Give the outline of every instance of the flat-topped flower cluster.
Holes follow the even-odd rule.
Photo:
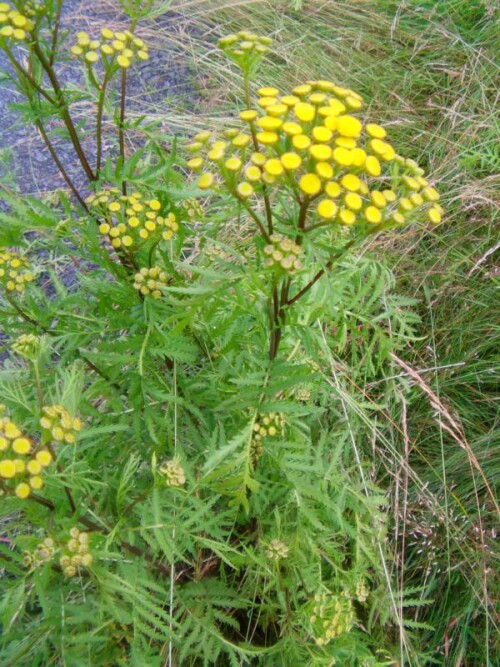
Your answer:
[[[22,293],[28,283],[32,282],[34,278],[30,263],[27,257],[20,255],[16,252],[5,249],[0,251],[0,282],[8,292],[15,292]]]
[[[114,248],[136,248],[143,245],[147,240],[170,240],[179,227],[174,213],[162,214],[162,205],[157,199],[145,199],[141,192],[134,192],[129,195],[121,195],[117,188],[111,188],[89,196],[86,201],[104,220],[99,227],[100,233],[109,237],[111,244]]]
[[[30,32],[34,29],[35,25],[32,20],[11,6],[10,3],[0,2],[0,40],[3,38],[11,39],[15,41],[22,41],[26,40]]]
[[[42,470],[52,463],[52,455],[46,448],[36,448],[31,439],[24,434],[19,426],[6,415],[0,417],[0,478],[3,486],[9,490],[12,483],[14,493],[21,499],[27,498],[33,490],[40,490],[43,486]],[[4,410],[4,406],[0,406],[0,416]]]
[[[248,206],[256,198],[277,188],[286,189],[299,202],[314,202],[315,213],[320,220],[345,225],[363,224],[383,228],[396,227],[426,216],[433,223],[440,223],[443,211],[438,203],[439,195],[424,176],[424,172],[415,161],[400,156],[390,142],[386,128],[372,122],[363,123],[354,113],[363,107],[363,101],[359,93],[327,81],[309,81],[293,89],[292,93],[283,95],[274,87],[259,88],[256,109],[245,109],[239,114],[244,127],[226,129],[223,139],[215,138],[210,131],[199,132],[187,149],[195,155],[187,162],[190,169],[202,172],[198,182],[199,188],[227,191]]]
[[[91,66],[101,60],[105,67],[115,64],[125,69],[138,61],[144,61],[149,59],[148,47],[143,40],[127,30],[122,32],[114,32],[106,27],[101,30],[101,39],[94,39],[85,31],[77,32],[77,43],[71,47],[71,53]]]

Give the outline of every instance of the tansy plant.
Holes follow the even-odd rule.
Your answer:
[[[363,243],[377,233],[396,234],[405,224],[442,220],[437,191],[414,161],[399,155],[384,127],[362,116],[362,98],[350,89],[328,81],[308,81],[287,93],[253,83],[271,40],[245,31],[222,39],[219,45],[244,74],[243,109],[230,127],[198,132],[179,161],[158,128],[136,122],[133,133],[144,137],[140,147],[129,140],[125,101],[127,76],[147,64],[148,49],[136,19],[158,10],[154,3],[127,2],[130,21],[76,33],[65,42],[60,26],[61,2],[0,4],[1,42],[10,64],[7,72],[27,101],[18,107],[37,128],[68,187],[53,204],[5,193],[1,216],[0,294],[5,363],[0,379],[0,486],[2,494],[3,557],[1,664],[12,665],[248,665],[383,665],[405,656],[418,665],[419,656],[401,613],[403,593],[391,576],[392,543],[387,540],[386,493],[380,485],[370,443],[387,442],[380,414],[395,385],[388,355],[413,340],[411,303],[395,294],[393,274]],[[95,137],[95,153],[89,152],[73,106],[74,94],[60,83],[59,59],[75,57],[81,65],[83,92],[89,110],[85,131]],[[52,127],[67,139],[87,180],[85,186],[76,185],[74,165],[63,164]],[[115,149],[104,155],[103,126],[116,127]],[[375,379],[377,390],[368,395],[364,386]]]

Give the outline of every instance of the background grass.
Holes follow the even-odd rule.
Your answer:
[[[500,478],[498,390],[498,321],[495,316],[499,271],[494,267],[499,248],[497,235],[500,150],[498,126],[498,6],[493,2],[474,0],[382,0],[350,2],[291,1],[275,2],[242,1],[224,2],[185,0],[173,6],[184,16],[167,40],[192,60],[199,99],[176,110],[150,109],[153,115],[175,130],[227,123],[241,97],[239,76],[215,48],[217,36],[245,28],[274,37],[274,52],[260,72],[259,82],[286,89],[308,78],[328,78],[361,92],[367,103],[366,114],[384,124],[403,155],[416,159],[428,171],[442,193],[447,216],[444,225],[431,230],[411,229],[376,241],[371,250],[395,270],[400,292],[418,300],[420,341],[407,349],[402,365],[395,359],[394,374],[406,380],[409,390],[389,403],[383,441],[375,446],[385,464],[377,471],[391,493],[396,547],[392,574],[399,578],[401,590],[418,586],[435,600],[434,604],[404,611],[428,664],[484,666],[500,664],[498,618],[495,601],[499,591],[495,565],[496,484]],[[167,42],[152,26],[151,37],[167,49]],[[377,388],[365,387],[366,395]]]

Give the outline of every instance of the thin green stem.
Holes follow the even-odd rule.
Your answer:
[[[51,46],[49,59],[49,63],[52,68],[54,64],[56,53],[57,42],[60,24],[61,13],[63,4],[62,0],[57,0],[57,7],[54,26],[52,33]]]
[[[14,302],[7,291],[6,294],[6,299],[15,310],[24,320],[32,325],[37,329],[40,330],[48,335],[55,336],[57,333],[46,327],[30,316],[20,307]],[[92,362],[77,348],[75,352],[80,359],[93,371],[105,380],[112,386],[121,392],[122,388],[118,384],[114,382]]]
[[[233,194],[243,206],[256,223],[263,237],[267,243],[270,243],[270,237],[263,224],[259,217],[252,208],[246,201],[243,197],[240,196],[238,192],[234,189]]]
[[[106,91],[107,86],[109,79],[109,70],[106,70],[102,84],[99,93],[97,112],[96,125],[96,176],[99,176],[101,170],[102,154],[102,124]]]
[[[273,223],[272,210],[269,195],[266,184],[262,184],[262,189],[269,235],[273,234],[274,227]],[[251,109],[251,94],[248,74],[244,72],[244,86],[245,102],[247,109]],[[250,130],[255,151],[259,153],[259,147],[254,124],[250,123]]]
[[[126,68],[122,68],[121,77],[120,115],[118,129],[119,141],[119,149],[122,166],[122,170],[124,169],[125,161],[125,144],[124,129],[126,106],[126,82],[127,72]],[[127,195],[127,185],[125,179],[122,182],[122,194]]]
[[[4,50],[9,60],[16,71],[23,77],[24,77],[29,84],[50,103],[55,106],[58,102],[53,98],[42,88],[28,71],[24,69],[21,65],[15,58],[12,53],[10,49],[6,46]]]

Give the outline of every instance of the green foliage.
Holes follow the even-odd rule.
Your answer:
[[[167,152],[161,130],[143,118],[132,121],[111,112],[113,96],[87,65],[84,92],[66,90],[53,80],[64,48],[57,31],[59,2],[52,2],[37,23],[28,51],[34,82],[18,70],[13,79],[27,99],[17,110],[44,134],[47,119],[59,117],[61,135],[70,141],[96,195],[106,190],[105,207],[97,207],[71,181],[52,203],[2,192],[0,246],[20,249],[29,259],[36,279],[17,293],[1,291],[0,310],[8,355],[0,376],[1,425],[6,433],[12,421],[31,441],[27,459],[43,452],[54,459],[38,473],[22,471],[29,495],[1,468],[3,538],[0,547],[3,567],[0,656],[4,665],[264,665],[331,665],[362,666],[443,664],[441,638],[446,637],[456,658],[472,653],[467,665],[494,664],[493,647],[486,658],[474,631],[493,621],[488,604],[483,602],[493,564],[494,524],[485,517],[497,509],[491,497],[492,464],[487,475],[469,474],[472,451],[480,467],[495,459],[495,380],[490,373],[494,331],[488,317],[494,282],[484,289],[485,268],[468,268],[465,253],[446,248],[464,278],[473,269],[477,326],[449,327],[463,317],[466,301],[447,281],[412,290],[411,266],[405,275],[397,264],[411,263],[360,234],[355,252],[347,252],[346,234],[328,229],[311,244],[306,274],[295,284],[304,286],[320,267],[329,269],[283,316],[271,309],[276,279],[261,263],[262,238],[243,204],[226,193],[209,203],[187,177],[176,144]],[[112,244],[114,237],[97,226],[110,222],[109,205],[125,190],[136,205],[157,208],[179,225],[172,237],[134,236],[132,246]],[[73,102],[84,100],[108,112],[117,133],[106,137],[118,149],[90,166],[71,116]],[[429,303],[442,299],[441,317],[431,316],[433,360],[452,370],[428,390],[439,422],[422,401],[422,385],[400,376],[399,357],[412,350],[427,359]],[[436,7],[466,35],[484,39],[489,27],[480,2],[467,14],[459,2]],[[135,287],[137,271],[158,266],[169,276],[159,299]],[[160,16],[170,3],[124,1],[122,7],[133,20]],[[299,209],[277,195],[273,213],[280,224],[298,225]],[[125,131],[141,136],[142,144],[128,157],[122,149]],[[484,154],[471,134],[470,152],[456,168],[476,169],[474,151]],[[25,355],[17,338],[30,334],[39,338]],[[422,70],[409,86],[437,87]],[[468,440],[447,408],[458,403]],[[53,407],[61,425],[44,426],[47,405]],[[421,245],[450,245],[447,235],[436,234]],[[422,19],[414,13],[401,19],[409,31]],[[76,265],[77,281],[69,286],[65,274]],[[78,559],[75,573],[68,572],[67,554]],[[317,35],[328,42],[331,30],[325,23]],[[404,512],[403,531],[390,513]],[[368,71],[362,92],[373,97]],[[480,167],[487,171],[494,165],[494,153]],[[329,266],[331,247],[343,250]],[[97,121],[96,139],[103,140],[105,129]],[[405,145],[411,136],[403,126],[399,136]],[[307,3],[294,2],[293,11],[306,10]],[[120,99],[126,101],[123,66]],[[419,541],[427,528],[425,556]],[[54,105],[38,88],[59,100]],[[408,432],[414,444],[409,461]],[[479,408],[475,397],[489,397]]]

